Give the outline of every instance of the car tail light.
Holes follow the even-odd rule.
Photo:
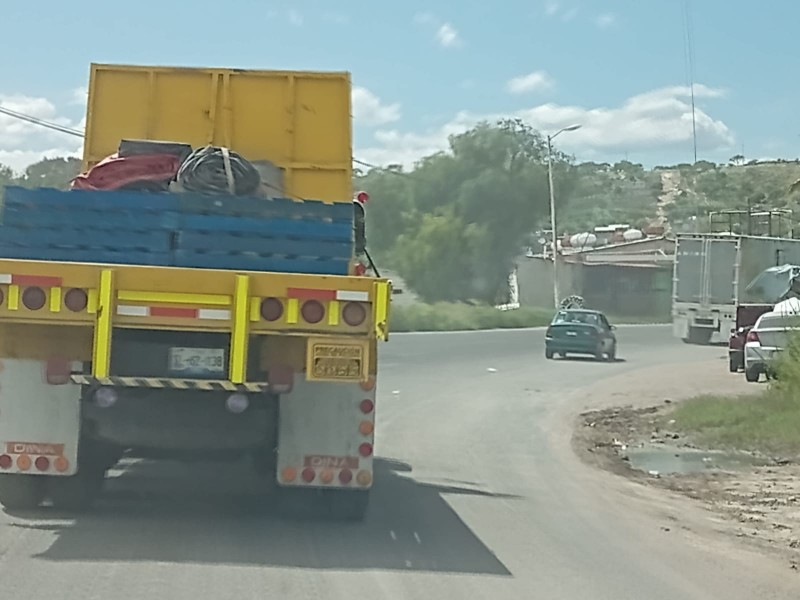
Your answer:
[[[362,303],[350,302],[345,305],[342,312],[342,317],[345,322],[346,323],[351,326],[357,326],[362,324],[366,320],[367,312]]]
[[[325,484],[331,484],[334,478],[334,474],[333,470],[329,469],[324,469],[320,475],[320,481]]]
[[[753,342],[760,343],[760,340],[757,332],[753,330],[750,330],[747,334],[746,341],[749,342]]]
[[[88,293],[84,290],[75,288],[67,291],[64,297],[64,304],[71,312],[80,312],[86,309],[88,305]]]
[[[553,333],[552,327],[548,327],[545,334],[546,337],[552,337]]]
[[[365,399],[360,402],[359,407],[362,413],[367,414],[371,413],[374,409],[374,402],[369,399]]]
[[[302,305],[301,312],[303,319],[310,324],[315,324],[320,322],[324,318],[325,310],[324,306],[318,300],[308,300]]]
[[[0,469],[10,469],[13,463],[12,457],[7,454],[2,454],[4,455],[0,455]]]
[[[22,295],[22,304],[28,309],[32,311],[40,310],[46,303],[47,298],[46,294],[42,288],[33,286],[35,287],[29,287],[25,289]]]
[[[262,300],[260,308],[260,314],[267,322],[274,322],[281,318],[284,310],[282,302],[279,299],[272,297]]]
[[[41,457],[37,457],[34,464],[35,464],[36,469],[43,472],[48,470],[50,466],[50,459],[44,456],[39,456]]]

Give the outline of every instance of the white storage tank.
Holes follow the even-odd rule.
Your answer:
[[[643,231],[636,229],[629,229],[623,233],[623,239],[627,242],[638,240],[644,237]]]
[[[573,248],[579,248],[594,247],[597,242],[597,236],[592,233],[586,232],[573,235],[570,239],[570,243]]]

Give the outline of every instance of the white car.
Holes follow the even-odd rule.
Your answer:
[[[800,314],[771,311],[761,315],[752,329],[748,332],[744,349],[744,366],[746,381],[751,382],[758,382],[762,373],[769,375],[774,371],[774,363],[778,355],[787,346],[792,335],[800,335]]]

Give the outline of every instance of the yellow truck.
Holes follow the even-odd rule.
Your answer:
[[[62,509],[88,508],[102,486],[106,472],[122,459],[252,460],[255,475],[280,504],[306,503],[339,518],[363,519],[372,487],[378,342],[387,339],[391,284],[359,263],[361,196],[354,202],[351,179],[350,77],[347,73],[294,72],[92,64],[90,76],[84,155],[85,171],[118,152],[122,140],[149,140],[228,149],[251,161],[268,163],[280,177],[271,194],[244,197],[231,194],[119,189],[102,191],[5,188],[0,234],[0,501],[8,510],[33,509],[48,501]]]

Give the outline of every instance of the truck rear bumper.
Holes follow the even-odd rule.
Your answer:
[[[237,454],[274,444],[277,414],[277,401],[273,396],[264,394],[236,394],[246,398],[246,406],[240,413],[231,412],[226,403],[231,396],[230,392],[201,392],[190,390],[131,388],[104,388],[108,393],[100,400],[92,388],[85,388],[82,416],[84,433],[91,438],[151,456],[190,452],[200,453],[204,455]],[[245,401],[238,397],[237,411],[241,409]]]

